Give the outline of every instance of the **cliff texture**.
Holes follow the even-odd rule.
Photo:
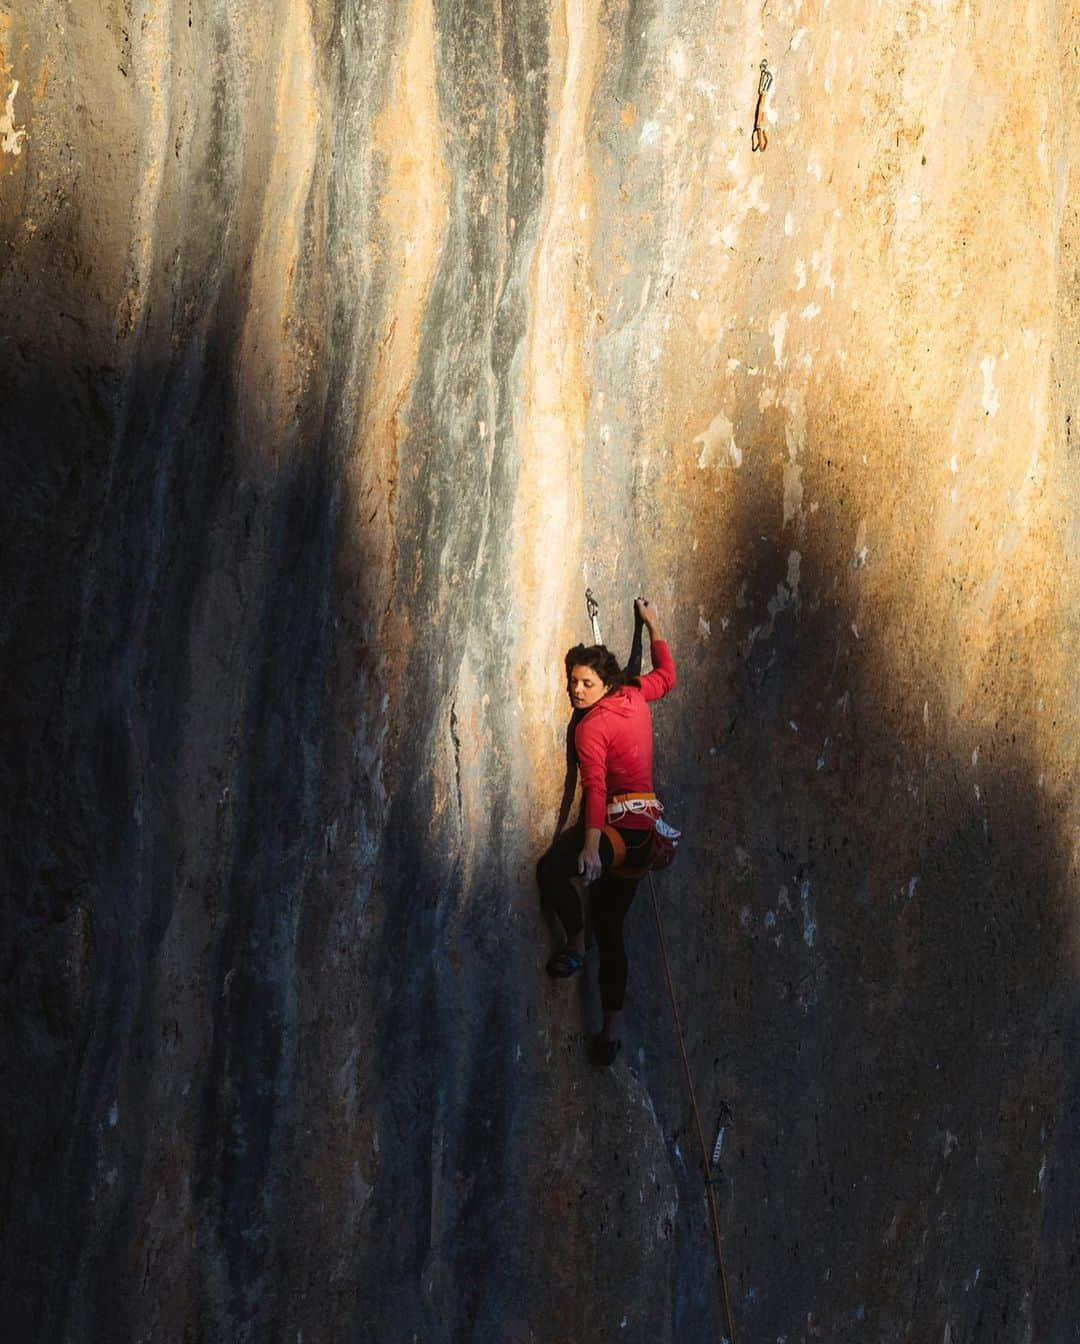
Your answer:
[[[563,650],[587,634],[583,593],[593,587],[610,644],[626,653],[633,594],[655,598],[680,667],[680,687],[655,713],[659,784],[686,841],[659,891],[709,1142],[729,1107],[717,1177],[739,1341],[1071,1341],[1080,1319],[1080,1025],[1077,852],[1080,235],[1080,17],[1075,5],[974,0],[662,0],[9,0],[0,10],[0,303],[3,312],[0,537],[0,1025],[0,1292],[8,1338],[43,1344],[100,1341],[701,1341],[720,1338],[715,1274],[687,1104],[645,890],[628,918],[631,976],[624,1062],[604,1073],[586,1061],[594,991],[551,984],[533,864],[555,828],[565,781]],[[775,76],[764,105],[767,150],[750,149],[761,60]]]

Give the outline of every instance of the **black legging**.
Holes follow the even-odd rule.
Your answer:
[[[623,1006],[627,977],[627,959],[622,930],[623,922],[635,895],[637,881],[617,877],[609,871],[614,857],[611,841],[601,833],[600,854],[603,874],[589,886],[592,924],[599,952],[599,984],[602,1006],[606,1011],[620,1011]],[[577,875],[578,858],[584,843],[584,830],[578,826],[563,833],[539,862],[539,876],[542,892],[562,923],[567,939],[573,939],[583,926],[581,902],[578,892],[570,879]],[[630,855],[637,846],[648,845],[649,831],[617,827]]]

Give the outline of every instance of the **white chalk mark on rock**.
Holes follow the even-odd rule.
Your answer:
[[[803,879],[800,888],[800,902],[803,920],[803,938],[807,947],[813,947],[817,931],[817,925],[812,916],[809,905],[810,887],[809,880]]]
[[[704,432],[694,438],[693,443],[702,445],[696,462],[700,469],[704,469],[715,464],[717,450],[726,444],[733,465],[737,468],[742,464],[742,454],[734,441],[732,424],[725,414],[721,413],[714,417]]]
[[[773,340],[775,361],[779,364],[782,359],[783,349],[788,319],[786,312],[782,312],[771,321],[769,328],[769,333]]]
[[[6,154],[17,156],[22,152],[23,141],[26,136],[26,128],[16,128],[14,118],[14,101],[20,87],[20,82],[15,80],[7,96],[4,109],[0,116],[0,149]]]
[[[980,367],[983,374],[984,383],[982,399],[982,406],[987,415],[993,417],[999,408],[1000,400],[993,379],[996,361],[992,356],[987,356],[981,362]]]

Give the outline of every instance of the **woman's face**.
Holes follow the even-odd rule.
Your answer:
[[[570,672],[568,680],[568,692],[574,709],[586,709],[597,703],[606,693],[607,687],[595,669],[587,665],[575,665]]]

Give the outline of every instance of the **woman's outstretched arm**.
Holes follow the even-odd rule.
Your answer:
[[[639,684],[646,701],[657,700],[667,694],[676,684],[675,665],[669,648],[661,633],[655,606],[649,599],[639,598],[635,603],[635,610],[649,630],[653,671],[639,678]]]

